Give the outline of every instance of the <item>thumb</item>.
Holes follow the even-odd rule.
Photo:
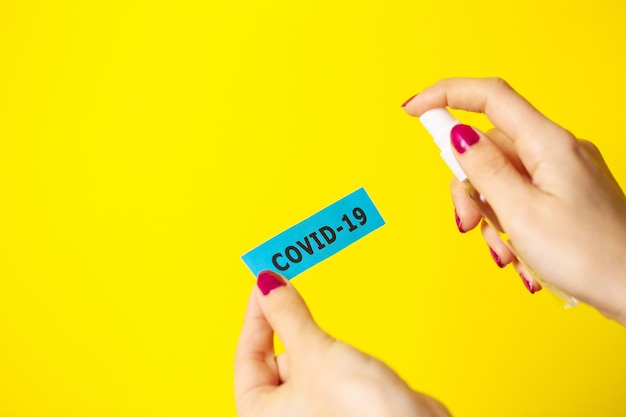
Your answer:
[[[266,270],[259,273],[257,280],[257,297],[262,310],[267,320],[282,342],[288,352],[292,353],[309,349],[319,341],[328,338],[327,334],[320,329],[314,321],[308,308],[301,296],[289,281],[273,271]]]
[[[467,125],[460,124],[453,127],[450,134],[452,146],[455,151],[455,156],[461,167],[474,187],[482,194],[499,216],[504,216],[499,220],[504,220],[518,209],[529,204],[533,187],[529,184],[497,145],[479,130]]]

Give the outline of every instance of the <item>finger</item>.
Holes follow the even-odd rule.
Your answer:
[[[500,218],[500,224],[507,230],[503,220],[516,218],[516,214],[528,204],[533,195],[534,188],[528,184],[522,175],[495,144],[481,132],[467,125],[455,125],[451,132],[452,147],[457,160],[476,190],[480,190],[481,200],[486,200],[497,213],[506,213],[506,218]],[[477,205],[481,202],[477,200]]]
[[[529,176],[517,153],[514,142],[509,138],[502,132],[497,129],[492,129],[485,133],[485,134],[501,151],[505,156],[522,176],[528,178]]]
[[[476,203],[472,201],[474,199],[468,194],[474,194],[473,190],[468,190],[466,184],[459,181],[455,178],[453,178],[450,185],[451,195],[455,209],[456,221],[459,231],[464,233],[476,227],[485,213],[481,213]],[[485,134],[502,152],[513,165],[522,175],[528,181],[529,177],[516,152],[513,142],[501,132],[495,128]]]
[[[318,346],[320,341],[328,340],[329,336],[319,328],[314,321],[306,304],[294,287],[283,277],[272,271],[263,271],[258,275],[257,284],[260,291],[257,292],[259,303],[268,321],[281,340],[291,358],[295,355],[313,350]]]
[[[455,209],[455,215],[457,227],[460,232],[464,233],[473,229],[478,225],[482,216],[476,206],[468,196],[466,190],[466,185],[454,177],[451,182],[450,187],[451,196]]]
[[[541,284],[537,280],[529,269],[516,259],[512,264],[514,267],[526,289],[532,294],[542,289]]]
[[[515,142],[521,159],[529,173],[534,176],[534,172],[542,161],[548,156],[558,156],[564,146],[570,146],[575,140],[571,134],[544,116],[504,81],[498,78],[475,79],[467,78],[454,78],[441,81],[426,89],[404,106],[405,111],[412,116],[419,116],[429,109],[448,106],[452,108],[475,112],[485,113],[494,125],[498,129]]]
[[[496,230],[489,225],[485,220],[481,224],[481,231],[485,241],[489,247],[491,256],[496,264],[501,268],[502,268],[514,261],[516,257],[502,240]]]
[[[276,362],[278,370],[280,381],[282,383],[286,382],[289,378],[290,372],[288,357],[287,353],[282,353],[276,357]]]
[[[235,385],[235,397],[239,404],[242,398],[255,389],[279,385],[279,378],[274,359],[273,331],[266,319],[257,299],[256,290],[254,290],[251,295],[244,318],[244,322],[236,352],[234,373]]]
[[[531,128],[541,133],[555,128],[562,129],[544,116],[523,97],[516,92],[507,82],[499,78],[451,78],[442,80],[422,91],[404,107],[408,114],[418,117],[429,109],[448,106],[452,108],[481,113],[485,113],[495,126],[513,141],[532,136]]]

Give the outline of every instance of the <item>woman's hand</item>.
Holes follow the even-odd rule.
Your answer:
[[[235,395],[239,417],[392,417],[412,416],[435,417],[450,416],[444,406],[434,399],[415,392],[388,367],[381,362],[345,344],[333,339],[316,325],[305,303],[292,285],[281,276],[269,271],[264,271],[259,276],[249,302],[235,360]],[[273,342],[274,330],[284,344],[286,352],[275,358]]]
[[[595,307],[604,314],[626,325],[626,199],[595,146],[576,137],[544,116],[501,79],[447,79],[429,87],[404,106],[411,116],[419,116],[429,109],[448,106],[452,108],[485,113],[497,129],[486,135],[464,125],[454,127],[451,138],[456,157],[472,184],[488,201],[511,240],[516,253],[543,281]],[[490,226],[482,225],[483,234],[500,266],[511,262],[524,274],[531,292],[540,288],[539,284],[516,260],[515,256]],[[458,215],[457,223],[463,232],[478,226],[481,215],[466,195],[461,184],[455,179],[452,184],[452,195]]]

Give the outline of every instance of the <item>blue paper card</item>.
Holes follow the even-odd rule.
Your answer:
[[[273,270],[290,279],[332,255],[385,224],[383,219],[363,187],[352,193],[269,240],[242,256],[243,260],[255,276],[263,270]]]

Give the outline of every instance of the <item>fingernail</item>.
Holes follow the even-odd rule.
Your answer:
[[[404,108],[409,102],[419,94],[416,94],[412,96],[404,102],[404,103],[400,106]]]
[[[465,232],[462,227],[462,220],[459,216],[456,210],[456,208],[454,212],[455,214],[455,219],[458,230],[462,233],[466,233]]]
[[[498,266],[498,267],[503,268],[505,265],[502,264],[500,256],[490,247],[489,246],[490,253],[493,259]]]
[[[275,289],[286,285],[286,284],[282,277],[274,272],[269,270],[265,270],[260,272],[257,279],[257,285],[263,294],[263,295],[267,295]]]
[[[480,137],[474,129],[468,125],[458,124],[453,127],[450,134],[451,140],[454,147],[461,154],[468,150],[471,146],[478,142]]]
[[[533,294],[537,291],[541,289],[542,288],[539,288],[535,289],[533,285],[526,277],[523,273],[520,273],[520,276],[524,284],[530,293]]]

